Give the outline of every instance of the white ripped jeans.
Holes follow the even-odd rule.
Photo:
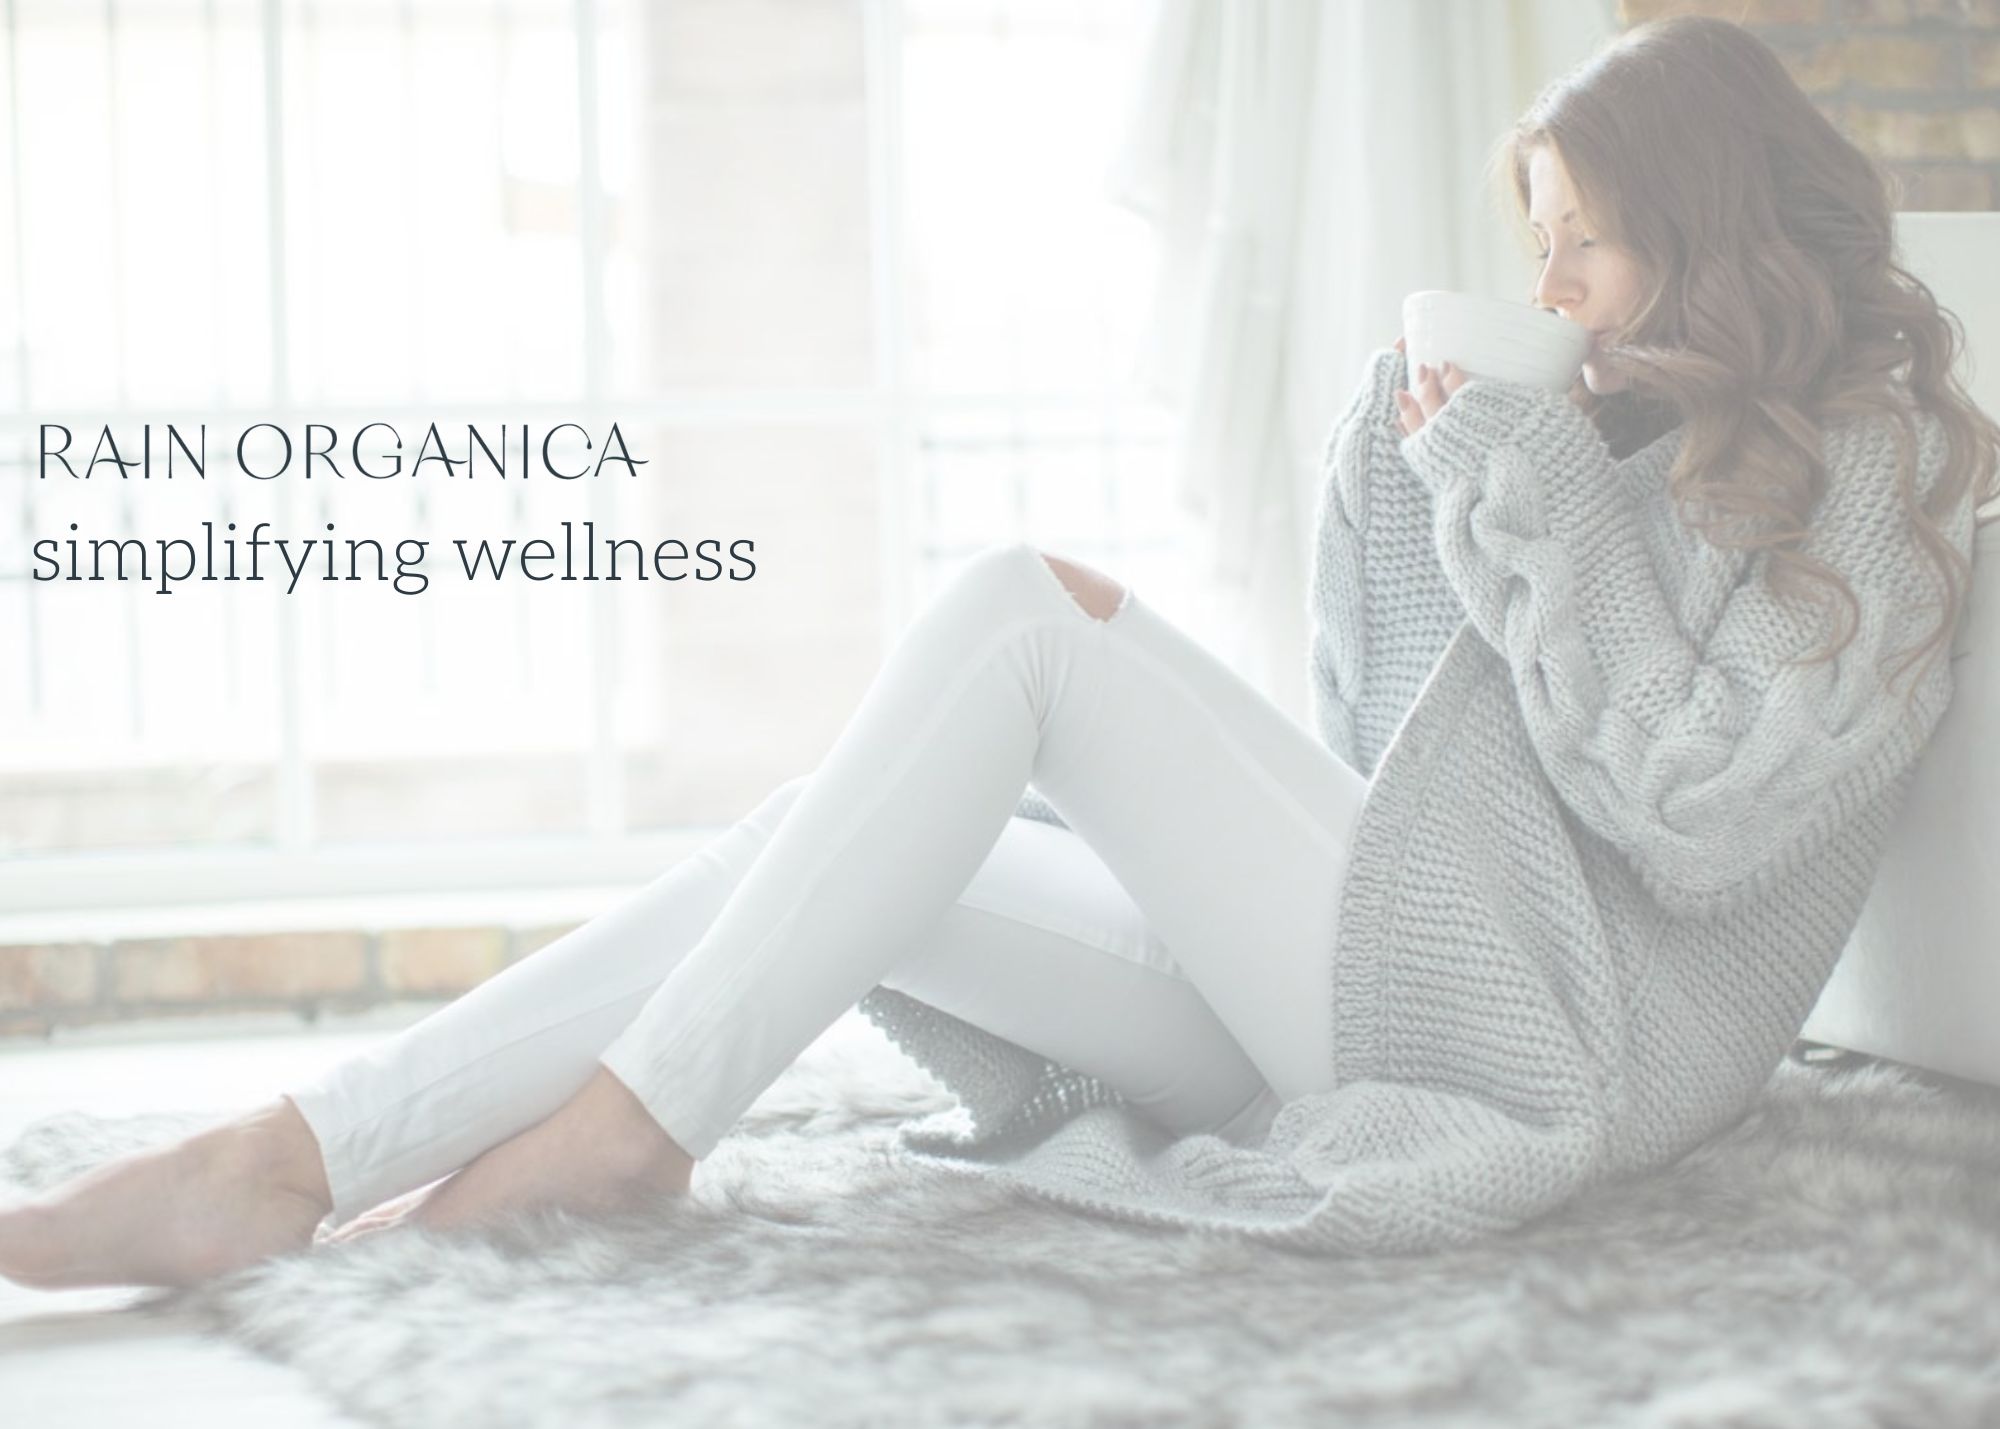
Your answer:
[[[436,1179],[553,1113],[603,1066],[622,1081],[682,1149],[700,1160],[801,1051],[879,982],[1110,1084],[1171,1131],[1253,1139],[1283,1101],[1330,1084],[1331,955],[1350,839],[1368,784],[1306,729],[1129,589],[1109,620],[1088,614],[1032,544],[995,544],[966,561],[904,632],[819,768],[780,786],[740,821],[620,903],[381,1044],[289,1092],[317,1136],[340,1221]],[[1068,821],[1068,830],[1013,814],[1030,782]]]

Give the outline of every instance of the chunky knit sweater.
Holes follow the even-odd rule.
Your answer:
[[[1806,1020],[1855,923],[1916,763],[1952,693],[1948,660],[1932,663],[1905,710],[1906,673],[1887,691],[1878,671],[1935,625],[1938,585],[1894,490],[1898,422],[1854,418],[1823,433],[1829,480],[1805,547],[1846,576],[1861,606],[1857,638],[1830,664],[1786,666],[1823,649],[1839,618],[1809,596],[1781,600],[1762,584],[1767,558],[1718,549],[1681,524],[1664,484],[1682,429],[1615,461],[1588,417],[1562,393],[1470,379],[1411,437],[1397,429],[1392,393],[1406,382],[1402,354],[1383,349],[1330,434],[1316,526],[1309,663],[1316,730],[1333,753],[1370,777],[1339,908],[1328,1090],[1292,1099],[1255,1144],[1168,1133],[1100,1082],[881,985],[860,1010],[956,1096],[959,1106],[900,1129],[901,1148],[924,1163],[992,1178],[1075,1210],[1153,1225],[1235,1233],[1311,1254],[1411,1253],[1471,1242],[1540,1217],[1591,1184],[1663,1165],[1742,1117]],[[1945,459],[1942,428],[1912,406],[1923,491]],[[1971,499],[1944,526],[1970,557]],[[1018,812],[1059,823],[1060,813],[1030,790]]]

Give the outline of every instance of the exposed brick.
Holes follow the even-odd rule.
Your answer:
[[[306,994],[351,992],[365,984],[367,971],[367,935],[357,931],[333,931],[238,937],[206,937],[195,940],[199,953],[229,997],[275,996],[290,997]]]
[[[574,921],[511,929],[511,943],[510,960],[517,961],[541,949],[579,926],[579,922]]]
[[[1967,73],[1968,83],[1975,88],[1987,88],[2000,89],[2000,40],[1983,40],[1969,46],[1967,53]]]
[[[1744,9],[1745,0],[1619,0],[1618,20],[1627,27],[1648,21],[1675,15],[1696,14],[1733,20],[1737,19]]]
[[[112,946],[110,969],[111,980],[110,997],[117,1002],[154,1001],[197,1002],[211,997],[210,984],[192,940],[179,938],[121,940]]]
[[[2000,107],[1989,106],[1964,110],[1960,116],[1965,155],[1973,160],[1985,162],[2000,160]]]
[[[1946,166],[1898,173],[1906,186],[1898,206],[1902,210],[1956,211],[1985,211],[1994,206],[1993,178],[1988,170],[1969,166]]]
[[[1821,23],[1826,18],[1827,0],[1742,0],[1727,17],[1752,28],[1763,25],[1808,25]]]
[[[96,949],[88,943],[59,943],[51,944],[28,944],[0,947],[0,1011],[26,1010],[87,1004],[95,1000],[97,993]]]
[[[1847,73],[1841,61],[1840,47],[1836,45],[1821,45],[1799,52],[1781,49],[1777,52],[1795,82],[1807,95],[1823,95],[1838,89],[1846,82]]]
[[[1908,0],[1912,19],[1919,21],[1978,26],[2000,26],[2000,0]]]
[[[505,929],[491,926],[388,930],[381,935],[378,957],[383,986],[393,992],[424,995],[453,994],[473,988],[505,964],[508,942]]]
[[[1617,14],[1621,24],[1628,26],[1650,20],[1679,15],[1698,15],[1728,20],[1752,29],[1770,26],[1817,25],[1827,19],[1829,0],[1620,0]]]
[[[1838,17],[1844,24],[1852,26],[1900,26],[1908,23],[1910,17],[1907,0],[1840,0]]]
[[[210,936],[121,941],[112,947],[113,997],[120,1002],[166,1002],[197,1003],[286,1000],[356,992],[366,985],[367,937],[356,931]]]
[[[1951,45],[1942,41],[1893,36],[1849,37],[1821,48],[1832,52],[1831,61],[1851,83],[1877,90],[1932,90],[1949,87],[1953,82]]]
[[[1841,118],[1847,133],[1859,147],[1879,158],[1889,160],[1960,159],[1967,157],[1967,137],[1961,114],[1950,112],[1930,112],[1849,106]]]

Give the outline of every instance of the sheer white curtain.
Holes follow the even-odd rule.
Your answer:
[[[1205,577],[1227,612],[1215,625],[1227,635],[1219,654],[1289,709],[1304,718],[1305,594],[1321,444],[1370,351],[1395,342],[1403,294],[1426,286],[1522,295],[1532,266],[1494,215],[1484,168],[1493,144],[1545,84],[1587,57],[1618,30],[1614,0],[1157,0],[1133,111],[1105,184],[1108,196],[1151,221],[1163,242],[1160,278],[1139,375],[1183,414],[1175,477],[1178,499],[1206,534]]]

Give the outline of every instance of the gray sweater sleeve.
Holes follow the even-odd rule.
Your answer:
[[[1935,661],[1904,702],[1907,674],[1892,693],[1881,682],[1885,658],[1913,649],[1937,618],[1935,580],[1895,497],[1896,422],[1859,418],[1826,431],[1827,490],[1806,549],[1846,577],[1860,605],[1857,636],[1833,662],[1791,664],[1824,648],[1839,626],[1813,599],[1781,600],[1758,577],[1735,583],[1710,631],[1697,640],[1684,629],[1650,559],[1641,526],[1650,512],[1612,481],[1612,458],[1588,418],[1565,395],[1507,382],[1468,380],[1401,448],[1434,497],[1438,556],[1479,633],[1507,662],[1534,752],[1562,800],[1592,831],[1620,848],[1659,903],[1680,916],[1711,916],[1732,909],[1810,862],[1849,817],[1913,765],[1952,692],[1948,661]],[[1946,520],[1946,532],[1970,554],[1972,505]],[[1916,414],[1932,449],[1940,436],[1934,417]]]
[[[1394,394],[1406,384],[1404,356],[1390,347],[1371,354],[1360,385],[1328,436],[1314,524],[1315,538],[1310,591],[1308,688],[1315,729],[1323,743],[1351,767],[1372,777],[1381,755],[1466,613],[1440,566],[1432,537],[1432,498],[1401,454]]]

